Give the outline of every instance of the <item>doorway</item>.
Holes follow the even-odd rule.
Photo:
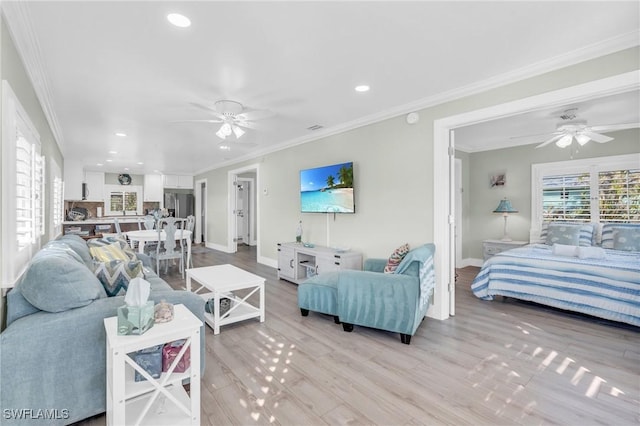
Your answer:
[[[449,209],[434,209],[433,226],[433,234],[434,242],[439,249],[436,253],[436,270],[441,271],[436,278],[436,287],[434,293],[434,303],[428,314],[436,319],[446,319],[451,315],[450,306],[455,306],[455,294],[450,291],[455,275],[454,264],[448,255],[455,244],[455,206],[449,203],[456,188],[456,182],[450,167],[451,157],[455,151],[455,145],[450,139],[451,130],[461,127],[555,106],[559,107],[568,104],[638,89],[639,85],[635,71],[529,97],[514,101],[439,119],[434,121],[434,205],[450,206]],[[449,181],[443,183],[443,176]]]
[[[194,243],[199,244],[204,242],[206,246],[206,228],[207,206],[207,189],[206,191],[207,182],[206,178],[195,182],[195,188],[194,192],[195,198],[195,206],[194,215],[196,219],[195,221],[194,236]]]
[[[232,253],[237,253],[239,245],[252,247],[256,246],[256,256],[260,257],[258,217],[259,219],[259,199],[257,196],[257,189],[259,186],[259,165],[255,164],[228,171],[228,193],[229,207],[228,211],[227,252]]]

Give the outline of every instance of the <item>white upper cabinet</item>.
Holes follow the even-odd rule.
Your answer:
[[[84,181],[84,174],[82,166],[79,164],[73,163],[70,161],[65,161],[64,172],[64,200],[82,200],[82,184]]]
[[[144,202],[161,202],[163,198],[163,176],[158,174],[144,174]]]
[[[164,188],[193,189],[193,176],[187,175],[164,175]]]
[[[84,182],[87,186],[86,200],[89,201],[104,202],[104,196],[105,174],[104,172],[98,172],[86,171],[84,174]]]

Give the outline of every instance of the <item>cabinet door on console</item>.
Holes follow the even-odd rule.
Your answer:
[[[281,278],[288,279],[293,281],[295,278],[295,267],[294,250],[288,247],[282,246],[278,243],[278,277]]]

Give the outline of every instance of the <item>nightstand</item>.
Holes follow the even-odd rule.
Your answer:
[[[517,241],[487,240],[483,240],[483,257],[484,261],[485,261],[494,255],[507,250],[523,246],[529,243],[526,241]]]

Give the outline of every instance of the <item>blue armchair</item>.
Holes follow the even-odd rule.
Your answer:
[[[410,251],[398,266],[396,273],[382,273],[387,259],[366,259],[363,271],[350,270],[318,275],[300,284],[298,291],[299,306],[303,316],[307,316],[309,310],[315,310],[331,315],[337,315],[336,322],[342,322],[344,331],[351,332],[355,325],[370,327],[400,333],[402,343],[408,344],[424,317],[428,308],[430,295],[435,285],[435,273],[433,256],[435,252],[435,244],[426,244]],[[332,291],[320,291],[324,289],[335,291],[335,304],[331,299]],[[324,302],[319,305],[314,300]]]

